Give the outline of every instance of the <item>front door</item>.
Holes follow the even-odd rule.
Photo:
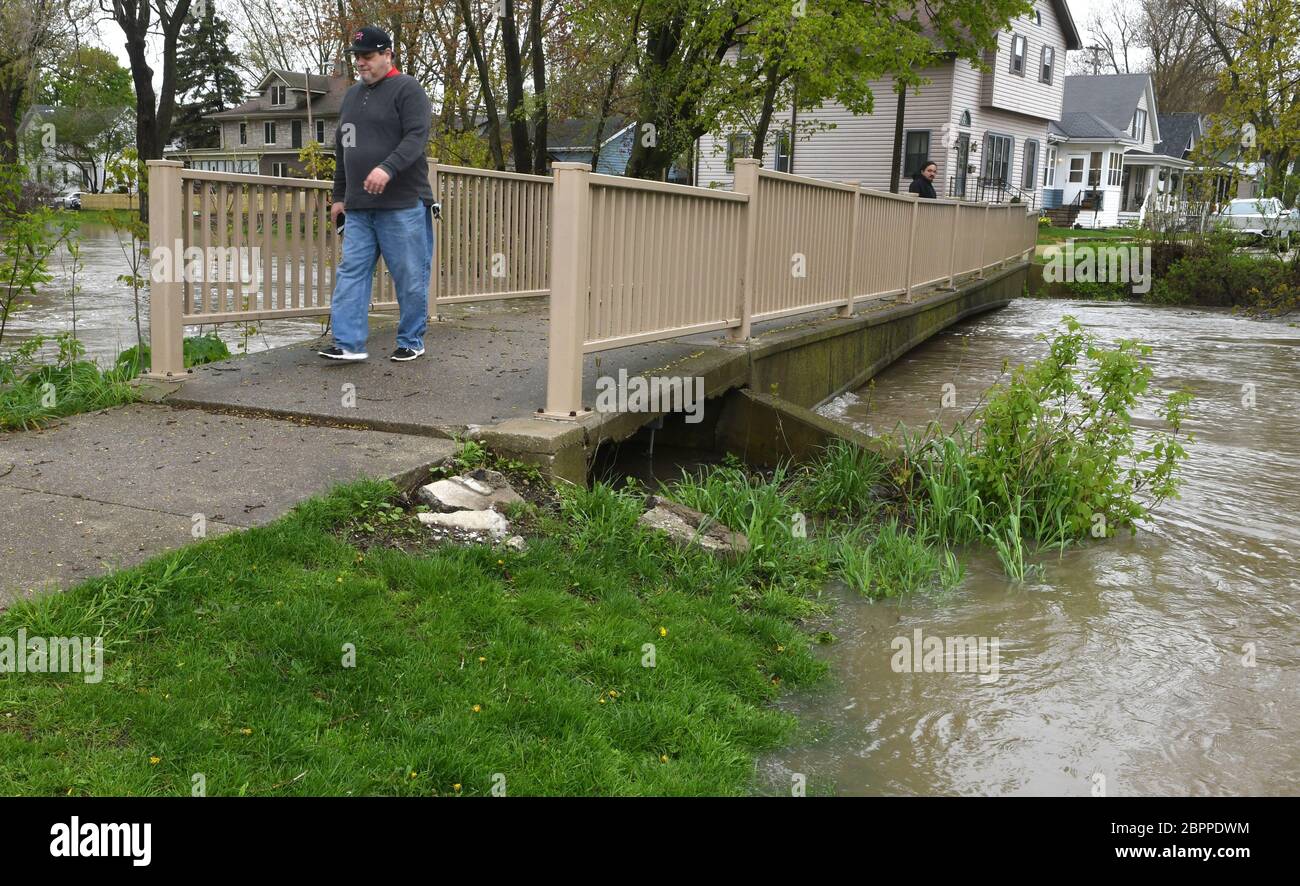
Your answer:
[[[956,156],[955,195],[959,198],[965,198],[969,159],[970,137],[968,133],[962,133],[958,135]]]

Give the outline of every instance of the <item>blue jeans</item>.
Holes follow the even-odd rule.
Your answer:
[[[431,208],[422,204],[408,209],[372,210],[348,210],[345,217],[342,259],[338,267],[331,305],[331,325],[335,345],[350,352],[365,352],[369,329],[368,318],[373,276],[378,256],[382,255],[393,280],[400,313],[396,346],[418,350],[422,348],[428,317],[428,295],[434,246]]]

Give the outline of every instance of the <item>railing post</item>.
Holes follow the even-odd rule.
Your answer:
[[[438,301],[441,285],[440,263],[442,259],[441,252],[438,248],[438,233],[439,227],[437,221],[433,220],[432,228],[434,245],[428,289],[428,316],[430,321],[438,322]],[[438,158],[428,158],[428,175],[434,201],[439,203]]]
[[[757,270],[757,239],[759,219],[757,198],[760,186],[760,161],[753,158],[736,158],[734,162],[733,192],[746,194],[748,198],[745,208],[745,229],[742,247],[739,304],[740,324],[727,330],[730,340],[743,342],[750,338],[754,298],[755,278]]]
[[[909,236],[906,257],[904,280],[904,300],[910,301],[912,297],[912,270],[915,247],[919,199],[914,195],[910,197],[912,204]]]
[[[951,208],[953,216],[951,228],[952,228],[952,233],[950,245],[949,266],[950,270],[947,286],[950,289],[955,289],[955,281],[957,272],[956,263],[958,232],[960,217],[960,204],[953,204]]]
[[[987,265],[987,242],[990,204],[986,202],[985,207],[984,220],[981,226],[981,244],[979,254],[979,264],[978,279],[984,279],[985,275],[985,269]]]
[[[853,186],[853,202],[851,216],[849,245],[848,252],[848,273],[846,302],[838,311],[838,316],[847,318],[853,316],[856,296],[855,284],[858,261],[860,228],[861,204],[860,181],[854,180],[845,183]]]
[[[147,377],[157,379],[173,379],[186,376],[183,354],[183,281],[176,278],[176,269],[181,266],[181,256],[172,253],[183,244],[180,211],[183,182],[181,176],[183,162],[151,159],[147,161],[148,179],[150,262],[150,305],[149,314],[151,365]]]
[[[582,411],[582,377],[589,291],[590,239],[590,164],[557,161],[552,165],[551,238],[548,374],[545,415],[554,418],[573,419]]]

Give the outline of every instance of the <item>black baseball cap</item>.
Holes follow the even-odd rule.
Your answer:
[[[347,51],[354,53],[373,52],[380,52],[392,49],[393,44],[390,35],[381,29],[373,26],[366,26],[353,33],[353,43]]]

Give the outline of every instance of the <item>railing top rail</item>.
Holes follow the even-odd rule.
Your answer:
[[[765,178],[827,189],[847,191],[858,190],[854,185],[780,172],[760,167],[759,172],[760,178]]]
[[[748,195],[716,189],[698,187],[665,182],[598,174],[590,174],[590,184],[594,186],[640,190],[680,195],[690,197],[738,202],[748,202]]]
[[[182,180],[225,182],[274,186],[300,187],[333,190],[333,181],[290,177],[280,177],[185,168],[180,171]]]
[[[876,196],[911,203],[916,202],[920,199],[917,195],[909,193],[907,194],[897,194],[892,192],[866,188],[859,188],[860,193],[867,196]]]
[[[437,170],[441,173],[468,175],[475,175],[487,177],[548,183],[552,183],[554,179],[550,176],[542,176],[531,174],[493,170],[437,163]]]

